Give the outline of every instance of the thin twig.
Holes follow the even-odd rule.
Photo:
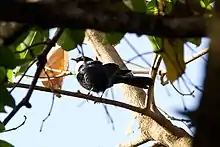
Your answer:
[[[130,64],[143,69],[146,69],[146,67],[140,65],[132,62],[129,60],[124,60],[124,59],[122,60],[126,63],[124,64]]]
[[[31,108],[31,103],[30,105],[29,100],[33,92],[35,86],[37,82],[41,72],[45,65],[47,61],[46,59],[47,55],[53,46],[55,46],[55,44],[59,38],[62,34],[64,30],[65,29],[59,28],[58,28],[53,38],[49,41],[48,42],[47,47],[46,45],[42,54],[38,56],[37,70],[36,70],[34,78],[25,97],[22,100],[3,121],[4,125],[6,125],[11,119],[20,109],[21,107],[26,106],[27,108]]]
[[[7,132],[11,131],[16,130],[25,124],[25,123],[27,119],[27,118],[24,114],[24,118],[25,118],[23,122],[18,126],[17,127],[6,130],[5,130],[2,132],[1,133]]]
[[[185,59],[185,64],[187,64],[195,60],[209,52],[209,49],[207,48],[205,49],[204,49],[200,51],[196,54],[186,60]],[[160,74],[163,75],[164,78],[167,72],[163,72],[163,73]],[[169,82],[164,81],[165,84],[164,85],[168,84]],[[199,88],[198,90],[200,90]]]
[[[14,53],[16,54],[21,53],[25,51],[29,50],[33,47],[41,45],[47,45],[47,41],[43,42],[41,42],[33,44],[20,51],[15,51]]]
[[[164,110],[157,106],[157,108],[161,111],[170,119],[176,121],[187,122],[188,123],[192,121],[187,119],[182,119],[176,118],[172,116],[171,116],[166,112]]]
[[[50,116],[52,112],[52,111],[54,104],[55,96],[53,93],[52,100],[52,101],[50,109],[48,114],[42,121],[40,129],[40,132],[42,132],[43,127],[44,123]]]
[[[67,70],[62,70],[50,68],[46,66],[45,69],[49,70],[50,71],[58,72],[63,73],[75,75],[75,73],[73,72],[71,72]]]
[[[38,59],[34,59],[34,61],[31,61],[33,62],[29,65],[20,78],[17,83],[20,83],[21,81],[24,77],[27,72],[30,68],[37,60]],[[13,88],[12,86],[12,89],[8,92],[11,93],[16,87],[16,86],[15,84]]]
[[[114,122],[112,117],[109,112],[107,107],[104,103],[103,105],[104,109],[108,118],[108,119],[112,125],[112,130],[115,130]]]
[[[51,80],[63,77],[70,75],[71,75],[73,74],[68,74],[68,75],[64,73],[63,75],[63,73],[58,75],[57,75],[53,77],[50,77],[50,81]],[[45,76],[40,76],[38,80],[38,81],[42,81],[40,82],[44,81],[48,81],[48,78]],[[30,75],[25,75],[25,77],[32,78],[34,78],[34,76]]]
[[[184,109],[184,111],[188,111],[189,112],[187,107],[185,103],[185,98],[184,100],[183,96],[180,96],[181,101]],[[181,91],[180,81],[178,79],[177,82],[178,87],[180,90]]]
[[[193,96],[193,93],[196,91],[192,91],[189,93],[183,93],[176,88],[173,83],[170,83],[176,92],[183,96]]]
[[[157,54],[156,54],[153,64],[151,72],[151,77],[155,83],[156,76],[158,72],[159,67],[162,60],[161,56]],[[154,104],[154,85],[153,85],[149,87],[147,95],[147,99],[145,104],[146,108],[146,110],[150,110],[150,109],[152,105],[153,102]]]
[[[150,74],[150,71],[149,70],[143,71],[135,70],[130,71],[134,74]]]
[[[63,70],[54,69],[47,67],[44,68],[50,71],[56,72],[60,72],[61,73],[53,77],[50,77],[50,80],[62,77],[70,75],[75,75],[75,73],[67,70],[65,70],[67,71]],[[38,81],[48,81],[48,76],[40,76],[39,78],[40,80]],[[24,75],[27,77],[34,78],[34,76],[30,75]]]
[[[151,66],[145,58],[143,58],[143,57],[135,48],[125,36],[124,39],[125,41],[130,47],[138,56],[139,57],[150,67]],[[152,53],[153,53],[153,52],[152,51]]]
[[[195,54],[198,54],[198,52],[197,52],[193,49],[191,48],[193,47],[189,47],[191,46],[187,43],[184,44]],[[202,59],[206,62],[207,62],[207,58],[206,60],[203,56]]]
[[[54,89],[54,92],[64,95],[71,96],[74,98],[84,99],[93,101],[97,103],[103,103],[115,106],[122,108],[139,113],[143,115],[149,116],[150,117],[154,120],[160,125],[170,131],[172,134],[177,135],[178,135],[179,132],[177,132],[173,129],[173,125],[172,124],[169,120],[165,120],[159,115],[151,111],[147,111],[144,109],[134,106],[118,101],[112,100],[106,98],[102,98],[93,96],[86,94],[85,94],[78,92],[73,92],[62,90]],[[34,86],[34,89],[37,90],[48,92],[51,92],[51,90],[52,89],[39,86]],[[20,83],[16,86],[19,87],[24,88],[28,88],[31,86],[27,84],[22,84]],[[13,85],[11,84],[10,84],[9,87]]]

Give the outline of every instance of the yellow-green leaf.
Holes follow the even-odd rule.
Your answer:
[[[187,41],[197,46],[198,47],[201,43],[201,38],[190,38],[188,39],[187,40]]]
[[[156,52],[160,51],[160,50],[162,47],[162,39],[158,37],[152,36],[148,36],[148,38],[151,42],[152,43],[154,52]]]
[[[164,39],[164,48],[162,53],[161,54],[162,57],[166,67],[167,71],[167,77],[170,82],[173,82],[184,73],[185,68],[184,55],[184,42],[182,40],[178,39]]]

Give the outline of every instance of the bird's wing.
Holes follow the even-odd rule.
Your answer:
[[[107,73],[108,75],[112,75],[117,74],[123,75],[127,74],[131,72],[131,70],[122,70],[118,67],[120,66],[114,63],[106,63],[108,64],[104,64],[103,67]]]

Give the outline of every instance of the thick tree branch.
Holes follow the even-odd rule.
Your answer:
[[[35,86],[37,82],[41,72],[45,65],[47,61],[46,59],[47,55],[51,49],[55,44],[63,32],[63,29],[58,29],[55,34],[52,40],[48,41],[48,43],[46,47],[45,47],[43,52],[38,58],[37,69],[35,73],[34,78],[32,81],[31,85],[28,87],[29,89],[26,95],[22,100],[12,111],[5,119],[3,122],[5,126],[8,122],[9,122],[14,115],[19,111],[21,107],[26,106],[27,108],[31,108],[31,104],[29,102],[31,96],[33,92]]]
[[[137,147],[146,143],[153,140],[154,139],[147,139],[142,136],[141,136],[135,140],[129,141],[131,142],[124,143],[119,145],[119,147]]]
[[[78,29],[86,29],[88,28],[106,32],[111,32],[115,31],[125,33],[127,32],[140,34],[144,34],[163,37],[201,37],[207,36],[207,27],[209,19],[207,18],[194,16],[186,18],[177,18],[166,16],[159,16],[149,15],[144,13],[130,12],[122,12],[110,10],[102,11],[102,9],[98,9],[90,8],[87,2],[82,2],[72,1],[65,4],[65,3],[60,4],[53,0],[52,3],[24,3],[4,0],[0,4],[0,21],[15,21],[21,23],[26,23],[32,25],[37,25],[43,27],[49,28],[56,27],[66,27]]]
[[[163,124],[162,126],[153,119],[155,118],[148,117],[141,115],[135,114],[139,123],[140,128],[141,132],[145,139],[153,139],[158,141],[164,144],[165,145],[170,146],[179,147],[181,142],[183,142],[184,146],[190,146],[192,138],[184,130],[173,125],[169,125],[169,129],[164,129]],[[112,62],[118,64],[121,68],[126,69],[126,67],[124,64],[122,60],[114,48],[110,45],[103,45],[102,43],[103,37],[103,33],[101,33],[97,31],[87,30],[86,34],[88,38],[88,44],[91,44],[94,48],[94,50],[99,59],[103,62],[106,63]],[[145,99],[147,99],[146,94],[142,89],[131,86],[124,84],[119,84],[122,90],[123,94],[125,98],[128,103],[139,107],[144,109]],[[159,116],[161,121],[165,124],[167,120],[164,116],[157,113],[151,112]]]

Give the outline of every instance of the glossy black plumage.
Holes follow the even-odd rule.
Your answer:
[[[141,88],[147,88],[151,85],[153,84],[153,80],[151,78],[147,77],[143,77],[133,76],[131,74],[127,74],[131,72],[130,70],[121,70],[117,64],[111,63],[103,64],[103,63],[99,61],[95,61],[88,57],[80,57],[75,59],[74,59],[77,63],[76,70],[77,76],[76,76],[78,81],[81,86],[88,90],[96,92],[103,92],[108,88],[112,87],[115,84],[119,83],[123,83],[127,84]]]

